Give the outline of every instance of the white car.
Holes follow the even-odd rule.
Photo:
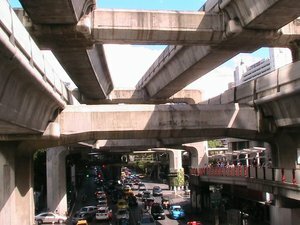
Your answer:
[[[35,216],[35,220],[38,224],[49,223],[57,223],[61,224],[66,222],[68,218],[66,216],[62,216],[52,212],[44,212]]]
[[[96,217],[95,215],[96,220],[108,220],[112,219],[112,210],[107,207],[100,207],[96,213]]]
[[[122,219],[126,219],[129,220],[129,211],[126,209],[119,209],[116,214],[116,219],[118,220]]]

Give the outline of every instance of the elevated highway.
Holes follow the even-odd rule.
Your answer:
[[[30,1],[24,0],[20,0],[21,4],[30,18],[23,14],[23,20],[29,31],[38,43],[41,48],[51,49],[55,55],[59,60],[66,70],[71,78],[79,89],[84,98],[91,99],[106,99],[108,95],[113,89],[113,85],[102,45],[95,45],[80,32],[73,29],[80,19],[95,8],[95,0],[73,1],[63,0],[58,3],[54,1],[45,1],[41,2],[37,0]],[[22,11],[18,13],[22,14]]]
[[[220,1],[208,1],[206,12],[213,12],[221,14],[225,16],[228,23],[226,27],[227,33],[219,43],[205,46],[168,46],[161,55],[148,70],[136,86],[137,89],[144,89],[150,98],[166,98],[172,95],[194,81],[241,52],[252,52],[261,47],[267,46],[270,47],[290,47],[294,40],[299,40],[299,24],[297,21],[291,22],[299,16],[299,10],[300,6],[298,1],[291,1],[283,0],[255,2],[257,1],[224,1],[219,5]],[[267,21],[268,26],[263,26],[263,21]],[[288,7],[292,11],[286,10]],[[286,9],[282,10],[283,5]],[[276,16],[273,15],[276,11]]]
[[[295,162],[300,144],[299,133],[299,114],[300,110],[297,106],[298,96],[299,64],[295,63],[259,79],[229,91],[225,95],[200,104],[126,105],[66,105],[75,104],[70,96],[65,94],[63,85],[51,77],[56,69],[47,66],[28,33],[13,32],[19,24],[11,21],[14,16],[11,9],[7,8],[7,1],[0,0],[1,36],[1,98],[1,123],[0,164],[2,185],[0,189],[1,198],[0,207],[0,221],[4,224],[33,224],[34,207],[33,198],[33,168],[32,154],[36,149],[52,147],[53,156],[50,160],[53,174],[61,174],[60,178],[64,178],[65,153],[69,151],[65,146],[81,142],[101,140],[110,140],[105,143],[96,143],[100,149],[120,144],[126,145],[125,140],[137,140],[136,147],[144,145],[143,140],[150,139],[148,145],[181,144],[205,138],[234,137],[270,142],[272,149],[272,159],[275,167],[300,168]],[[219,5],[213,4],[208,13],[224,13],[229,28],[224,31],[222,27],[215,30],[217,36],[222,32],[232,31],[218,43],[207,46],[184,46],[170,47],[163,54],[164,61],[155,62],[156,67],[150,73],[163,79],[152,83],[153,76],[148,77],[137,90],[149,94],[149,98],[169,98],[189,83],[231,57],[241,51],[252,51],[261,46],[278,46],[297,45],[297,35],[297,20],[278,31],[283,25],[287,24],[299,16],[299,1],[294,0],[252,1],[231,0],[233,1],[218,1]],[[110,78],[105,72],[105,61],[100,62],[102,58],[101,47],[88,53],[94,42],[89,39],[89,31],[82,24],[93,9],[94,1],[61,1],[58,5],[66,10],[66,23],[63,14],[51,19],[51,15],[61,14],[62,10],[55,11],[54,2],[46,0],[43,4],[36,0],[21,2],[35,24],[31,26],[33,34],[35,29],[40,46],[56,49],[58,58],[70,57],[65,59],[64,63],[70,66],[69,70],[80,77],[77,82],[84,84],[79,90],[92,102],[105,99],[110,92]],[[57,193],[53,193],[59,205],[65,204],[65,190],[58,187]],[[86,76],[81,76],[86,70],[81,68],[80,59],[87,64],[90,83],[85,84]],[[266,30],[262,21],[270,22]],[[279,21],[275,20],[274,12],[278,12]],[[70,58],[77,53],[81,59]],[[218,21],[220,16],[211,16]],[[282,192],[290,187],[282,187]],[[292,204],[289,211],[293,214]],[[206,32],[206,25],[201,32]],[[26,29],[18,27],[17,31]],[[64,37],[70,38],[65,42]],[[66,31],[60,35],[61,30]],[[47,15],[44,19],[43,12]]]
[[[18,19],[15,14],[11,13],[8,3],[5,1],[1,1],[0,18],[0,78],[0,87],[1,91],[0,104],[0,133],[12,135],[29,134],[42,134],[48,125],[49,121],[53,121],[61,110],[68,104],[77,104],[76,99],[72,97],[71,93],[59,78],[58,74],[64,72],[61,68],[49,63],[47,57],[38,47]]]

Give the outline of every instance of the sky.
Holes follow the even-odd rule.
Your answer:
[[[114,85],[115,89],[133,89],[144,74],[164,49],[166,46],[136,45],[104,45],[105,52],[108,65]],[[240,54],[235,57],[194,82],[187,86],[186,89],[198,89],[202,91],[205,99],[213,97],[225,91],[228,87],[228,83],[233,82],[234,79],[233,74],[234,69],[242,60],[246,65],[250,65],[258,61],[263,58],[268,58],[269,56],[267,48],[263,48],[251,54]],[[205,2],[205,0],[97,0],[97,8],[114,8],[123,9],[168,10],[197,11]],[[11,7],[21,7],[20,3],[16,0],[10,0]],[[63,78],[66,82],[68,82],[68,79]]]

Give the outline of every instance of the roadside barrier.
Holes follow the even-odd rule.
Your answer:
[[[216,176],[237,177],[241,177],[255,179],[269,180],[272,181],[296,185],[300,185],[299,181],[300,179],[300,170],[298,169],[273,168],[264,167],[242,166],[237,166],[235,167],[214,167],[192,168],[190,170],[190,175],[199,176]]]

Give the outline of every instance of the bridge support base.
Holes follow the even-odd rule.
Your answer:
[[[53,148],[47,149],[47,206],[50,211],[55,211],[64,216],[67,212],[67,197],[66,192],[67,194],[66,188],[67,190],[66,183],[66,165],[65,161],[68,150],[64,147],[57,147]]]
[[[10,225],[21,224],[34,224],[34,213],[33,180],[33,151],[21,151],[17,150],[18,143],[14,142],[9,142],[3,143],[3,141],[0,145],[0,217],[0,224]]]

